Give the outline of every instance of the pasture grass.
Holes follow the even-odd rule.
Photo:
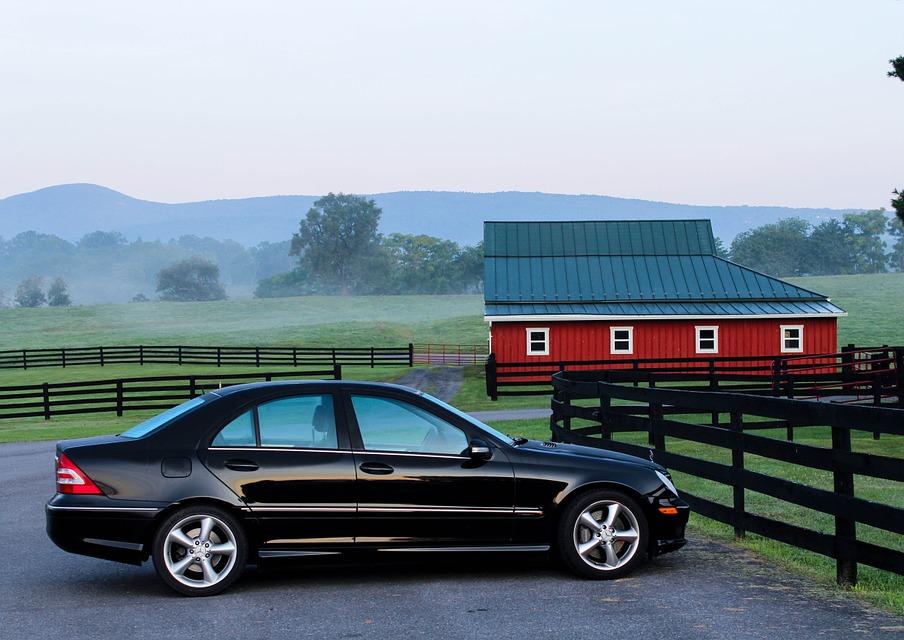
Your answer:
[[[843,590],[835,584],[835,563],[832,559],[753,534],[737,539],[731,526],[700,516],[692,515],[689,525],[689,533],[697,533],[748,549],[781,566],[804,575],[833,590]],[[747,490],[745,494],[745,507],[748,512],[826,533],[834,533],[834,520],[832,516]],[[850,592],[870,602],[899,614],[904,614],[904,577],[859,564],[859,582]],[[833,484],[831,473],[746,454],[745,468],[818,488],[832,490]],[[900,483],[855,475],[855,496],[904,509],[904,492]],[[677,489],[730,506],[732,502],[732,487],[673,471]],[[852,431],[852,447],[854,451],[884,455],[904,459],[904,437],[884,435],[875,441],[869,433]],[[730,450],[672,438],[666,438],[666,450],[723,464],[730,464]],[[544,440],[550,437],[548,423],[539,420],[491,421],[491,426],[506,433]],[[904,536],[859,524],[857,528],[858,539],[904,552]],[[795,429],[795,442],[822,447],[831,447],[830,430],[821,426]],[[646,433],[625,433],[616,435],[617,440],[646,446]],[[755,433],[767,437],[784,438],[784,430],[763,430]]]

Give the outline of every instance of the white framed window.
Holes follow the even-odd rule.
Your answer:
[[[526,329],[526,354],[529,356],[549,355],[549,328],[540,328],[530,327]]]
[[[781,353],[803,353],[803,325],[781,325],[781,340],[780,349]]]
[[[633,331],[634,327],[630,326],[614,326],[610,328],[610,353],[615,354],[633,354]]]
[[[713,354],[718,353],[719,341],[719,326],[695,326],[695,337],[696,353],[701,354]]]

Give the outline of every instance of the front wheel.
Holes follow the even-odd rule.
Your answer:
[[[222,592],[239,578],[245,566],[247,544],[243,529],[234,517],[223,509],[211,506],[200,505],[187,507],[175,512],[160,524],[153,543],[153,558],[156,571],[163,581],[170,587],[181,594],[191,596],[207,596]]]
[[[648,526],[643,511],[633,499],[619,492],[599,490],[589,492],[579,497],[566,509],[559,524],[558,537],[558,547],[563,559],[570,569],[580,576],[591,579],[614,579],[628,574],[643,560],[648,542]]]

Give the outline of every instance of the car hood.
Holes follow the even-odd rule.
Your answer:
[[[603,460],[627,463],[662,472],[666,471],[663,466],[651,460],[614,451],[592,447],[572,444],[544,442],[536,440],[529,440],[517,447],[522,450],[526,450],[543,455],[555,456],[567,458],[577,458],[595,460]]]

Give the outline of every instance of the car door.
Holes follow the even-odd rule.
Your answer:
[[[289,548],[309,545],[350,544],[354,540],[356,503],[355,488],[356,469],[344,422],[336,413],[337,402],[332,393],[312,393],[271,399],[250,408],[227,424],[212,440],[206,452],[208,468],[243,499],[258,522],[262,547]]]
[[[489,459],[474,459],[468,454],[469,442],[481,436],[459,418],[412,394],[348,390],[346,397],[346,410],[349,416],[350,437],[358,472],[358,543],[379,546],[445,546],[507,543],[511,538],[514,507],[514,476],[512,466],[501,448],[491,445]]]

